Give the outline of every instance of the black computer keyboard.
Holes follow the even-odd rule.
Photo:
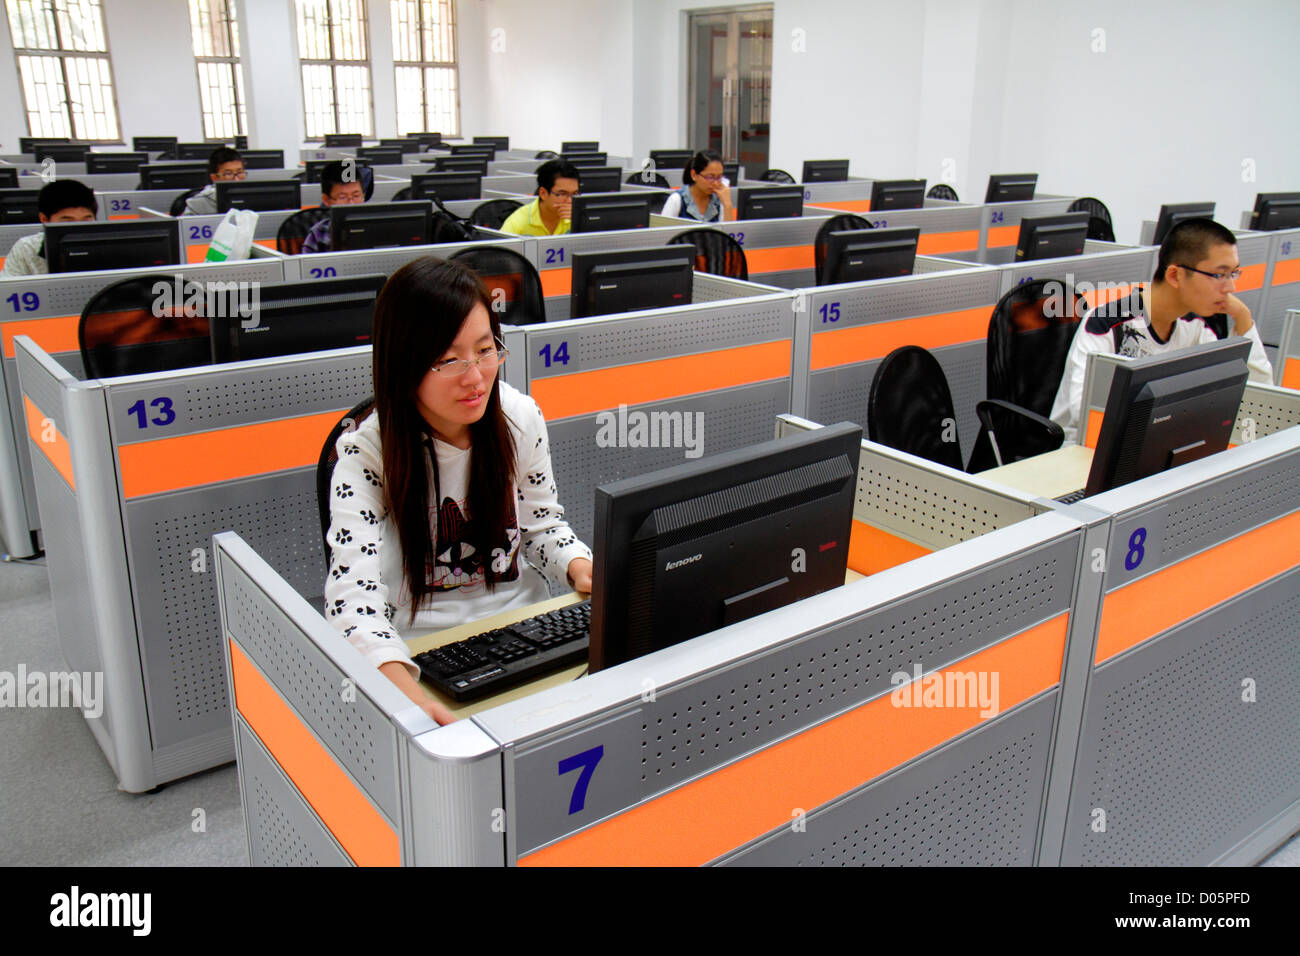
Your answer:
[[[1085,496],[1086,489],[1080,489],[1058,497],[1053,500],[1067,504],[1075,503],[1082,500]]]
[[[471,701],[585,660],[588,654],[588,635],[590,616],[590,601],[584,601],[422,653],[413,658],[427,681],[457,701]]]

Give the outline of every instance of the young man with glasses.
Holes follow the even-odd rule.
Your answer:
[[[241,156],[236,150],[223,146],[214,150],[208,160],[208,172],[212,182],[187,200],[184,210],[184,215],[209,215],[216,214],[218,210],[215,194],[217,182],[243,181],[246,177],[245,167]]]
[[[567,161],[556,159],[545,162],[537,170],[538,198],[514,211],[501,226],[501,231],[517,235],[534,236],[562,235],[571,232],[572,200],[579,193],[580,177],[579,170]]]
[[[1200,218],[1182,221],[1170,231],[1161,246],[1153,282],[1124,298],[1097,307],[1083,314],[1067,357],[1065,371],[1049,417],[1063,428],[1066,442],[1079,442],[1082,396],[1088,353],[1101,352],[1136,357],[1159,354],[1219,339],[1215,326],[1225,333],[1250,338],[1252,345],[1248,362],[1251,381],[1272,384],[1273,372],[1249,309],[1232,292],[1241,272],[1234,233],[1212,220]]]

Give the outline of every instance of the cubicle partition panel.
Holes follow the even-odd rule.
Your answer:
[[[321,253],[286,257],[284,261],[285,278],[290,280],[326,278],[353,275],[380,274],[390,275],[408,262],[424,256],[433,256],[445,259],[464,249],[490,245],[510,248],[532,261],[536,261],[532,250],[535,240],[493,235],[490,242],[461,242],[379,249]]]
[[[5,259],[13,245],[20,238],[41,231],[41,226],[37,224],[7,224],[0,226],[0,267],[2,267]],[[7,301],[4,305],[12,307],[12,303]],[[0,306],[5,313],[11,310]]]
[[[137,219],[143,215],[147,218],[164,215],[169,211],[173,202],[187,191],[183,189],[170,189],[138,190],[133,187],[138,184],[138,176],[131,186],[121,190],[97,194],[100,206],[98,215],[100,219],[120,220]],[[146,213],[142,212],[147,206],[150,211]]]
[[[579,539],[592,542],[594,492],[597,485],[770,439],[774,415],[789,412],[795,318],[789,294],[780,293],[723,302],[529,326],[511,332],[506,343],[527,373],[527,389],[547,419],[552,463],[560,500]]]
[[[986,344],[989,319],[997,298],[1000,278],[996,269],[973,267],[962,270],[801,290],[795,301],[805,307],[810,331],[808,388],[801,402],[797,392],[795,411],[817,422],[854,421],[868,429],[868,400],[871,382],[882,359],[897,347],[914,344],[931,350],[943,368],[952,394],[963,461],[967,460],[979,429],[974,407],[986,395]]]
[[[1270,260],[1270,253],[1276,251],[1276,244],[1273,237],[1266,233],[1254,232],[1237,232],[1237,248],[1242,276],[1234,283],[1234,293],[1251,311],[1253,318],[1264,315],[1263,305],[1269,277],[1273,264]],[[1274,346],[1278,344],[1280,329],[1280,314],[1276,320],[1260,325],[1261,338],[1267,345]]]
[[[1293,389],[1300,389],[1300,310],[1292,309],[1285,312],[1280,337],[1277,359],[1274,363],[1275,380],[1279,385]]]
[[[4,280],[5,299],[0,305],[0,342],[4,346],[0,375],[6,401],[0,402],[0,530],[9,553],[24,558],[35,553],[29,532],[40,528],[27,441],[23,438],[25,418],[15,362],[14,337],[25,334],[76,377],[83,374],[78,335],[81,313],[93,295],[113,283],[138,275],[182,276],[186,279],[204,283],[253,283],[281,281],[284,276],[279,261],[267,260],[123,270],[114,270],[34,276]]]
[[[1300,726],[1300,648],[1295,625],[1300,616],[1300,514],[1295,473],[1300,466],[1300,428],[1292,428],[1087,500],[1087,507],[1105,515],[1096,573],[1081,575],[1080,588],[1099,606],[1096,631],[1067,666],[1066,685],[1082,703],[1081,715],[1063,714],[1062,726],[1078,726],[1077,739],[1061,734],[1044,832],[1043,862],[1070,865],[1241,865],[1255,862],[1300,827],[1300,761],[1296,760],[1296,728]]]
[[[205,261],[214,234],[226,214],[207,215],[185,215],[178,218],[183,255],[188,263],[200,263]],[[302,210],[258,211],[253,240],[254,246],[249,258],[257,258],[262,254],[257,247],[275,253],[277,246],[276,238],[283,221]],[[136,208],[138,218],[171,218],[165,209],[161,210],[151,205],[143,205]],[[318,195],[315,202],[308,204],[305,196],[303,208],[311,208],[319,203]]]
[[[1088,307],[1096,307],[1127,296],[1140,285],[1150,283],[1154,271],[1156,251],[1150,247],[1130,247],[1112,243],[1087,240],[1082,255],[1039,260],[1002,266],[999,270],[1001,277],[999,297],[1020,285],[1039,279],[1053,278],[1068,281],[1085,300]]]
[[[725,223],[725,231],[744,248],[750,277],[753,281],[788,289],[810,286],[816,282],[814,242],[817,232],[832,213],[825,210],[812,210],[799,217],[758,220],[737,220]]]
[[[550,322],[568,319],[571,313],[570,296],[572,289],[572,257],[575,252],[593,252],[665,245],[674,236],[685,230],[681,228],[666,227],[662,228],[633,229],[539,237],[535,239],[535,262],[539,272],[545,299],[546,319]]]
[[[862,213],[870,210],[870,199],[875,179],[850,176],[847,180],[806,183],[801,183],[804,191],[804,202],[806,206],[825,207],[837,212],[851,212]]]
[[[535,196],[538,187],[536,175],[531,173],[500,173],[483,177],[481,188],[485,193],[489,191],[506,194],[526,196]]]
[[[976,207],[981,211],[980,224],[979,261],[996,265],[1008,264],[1014,261],[1014,253],[1018,240],[1021,221],[1025,218],[1064,214],[1072,201],[1072,197],[1041,196],[1032,200],[986,204]]]
[[[1266,345],[1280,344],[1283,320],[1289,310],[1300,309],[1300,228],[1269,233],[1268,273],[1259,308],[1252,313],[1259,326],[1261,336]],[[1300,371],[1296,381],[1300,384]]]
[[[44,519],[53,527],[46,539],[51,561],[70,561],[55,554],[59,542],[80,542],[93,590],[99,590],[100,574],[123,588],[118,617],[98,617],[91,626],[106,666],[134,673],[142,698],[115,705],[145,713],[148,727],[113,728],[121,787],[134,792],[228,761],[233,753],[209,547],[211,535],[234,528],[259,549],[297,591],[315,600],[322,593],[325,569],[315,487],[316,464],[326,435],[345,411],[371,392],[371,356],[367,347],[256,361],[82,382],[67,377],[43,386],[94,409],[97,421],[70,441],[71,468],[100,494],[99,506],[88,520],[60,507],[65,482],[46,467],[36,488]],[[23,338],[19,373],[24,376],[27,427],[35,457],[59,465],[59,449],[37,439],[41,421],[49,417],[60,431],[65,426],[36,403],[44,399],[38,387],[44,352]],[[81,638],[64,632],[60,620],[60,638],[66,644]]]

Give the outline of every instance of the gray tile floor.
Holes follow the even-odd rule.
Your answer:
[[[154,794],[134,795],[119,791],[112,772],[78,709],[18,709],[0,706],[0,865],[125,866],[247,866],[248,859],[235,766],[229,765],[168,784]],[[0,563],[0,671],[15,672],[21,661],[29,672],[67,669],[54,637],[54,617],[44,563]],[[1300,839],[1297,835],[1262,864],[1272,866],[1300,866]]]

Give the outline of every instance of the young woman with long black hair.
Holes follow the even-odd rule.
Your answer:
[[[702,151],[694,154],[683,169],[683,185],[668,197],[660,215],[694,219],[703,222],[718,222],[735,220],[737,213],[732,201],[730,185],[725,179],[722,157],[715,151]]]
[[[325,594],[327,615],[350,642],[440,724],[455,718],[423,690],[401,634],[445,628],[547,599],[547,580],[589,593],[591,586],[591,552],[568,527],[557,499],[543,415],[534,401],[501,381],[498,372],[506,354],[486,287],[475,273],[458,263],[425,257],[407,264],[391,276],[377,300],[373,338],[374,411],[340,437],[331,493],[330,565]]]

